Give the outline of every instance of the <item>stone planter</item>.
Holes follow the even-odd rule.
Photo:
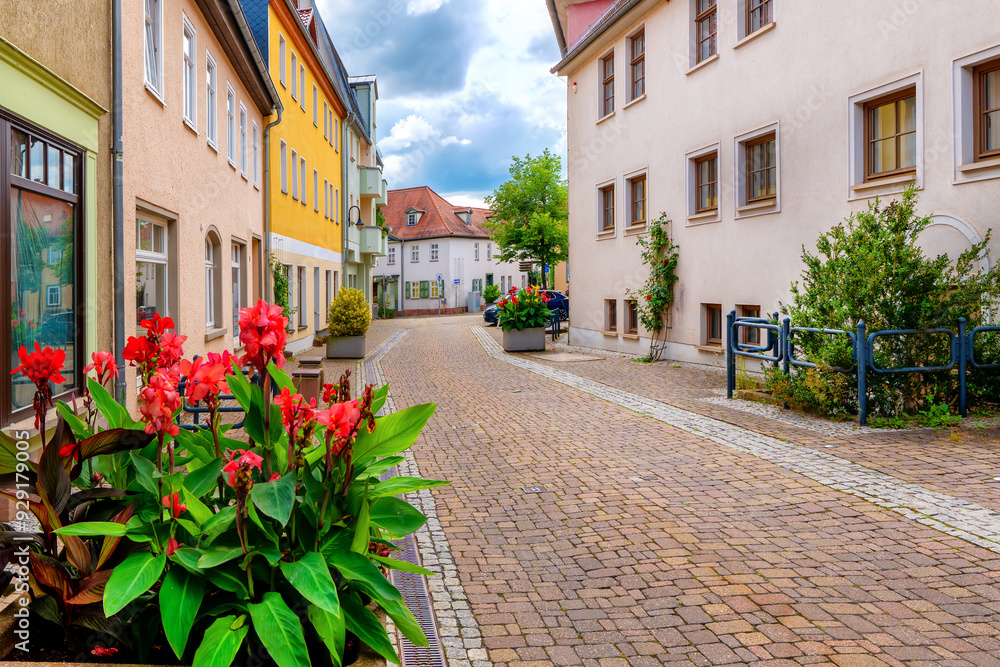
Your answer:
[[[524,329],[519,331],[515,329],[503,332],[503,346],[506,352],[536,351],[544,351],[545,347],[545,327],[535,327]]]
[[[328,337],[327,342],[326,357],[329,359],[362,359],[365,355],[365,335],[360,336],[346,336],[336,337],[332,336]]]

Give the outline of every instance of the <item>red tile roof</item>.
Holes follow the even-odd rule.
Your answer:
[[[388,204],[383,209],[387,224],[391,227],[393,236],[405,240],[453,236],[458,237],[491,238],[483,224],[492,213],[489,209],[452,205],[426,185],[421,187],[392,190],[388,191]],[[421,213],[415,226],[406,226],[407,214],[410,210]],[[471,224],[467,224],[461,214],[471,211]]]
[[[298,14],[304,25],[308,26],[312,16],[313,8],[306,8],[304,9],[297,9]]]

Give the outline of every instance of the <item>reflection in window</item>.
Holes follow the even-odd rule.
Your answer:
[[[136,292],[137,302],[136,321],[137,327],[142,320],[151,318],[155,313],[165,317],[169,316],[167,305],[167,281],[168,257],[166,248],[167,240],[167,229],[164,225],[141,219],[137,221],[136,280]]]

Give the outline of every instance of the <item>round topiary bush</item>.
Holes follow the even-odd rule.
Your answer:
[[[344,287],[330,304],[328,310],[328,331],[331,336],[361,336],[365,334],[371,322],[371,310],[363,291]]]

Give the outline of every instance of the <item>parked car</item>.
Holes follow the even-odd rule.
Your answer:
[[[548,297],[547,305],[550,311],[558,311],[559,315],[561,321],[567,321],[569,317],[569,299],[561,292],[553,290],[539,290]],[[483,314],[484,322],[488,324],[497,324],[498,316],[498,309],[497,304],[492,304],[486,308]]]
[[[45,345],[61,348],[73,344],[75,336],[75,319],[72,311],[62,311],[54,314],[47,318],[41,325],[41,338]]]

